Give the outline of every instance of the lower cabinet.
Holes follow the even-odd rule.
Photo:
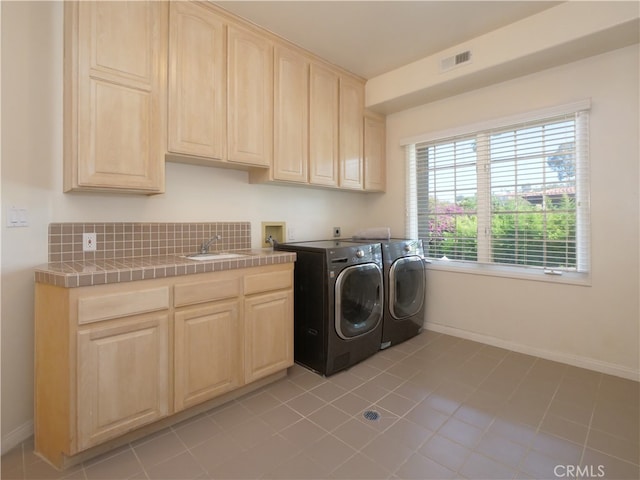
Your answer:
[[[245,382],[251,382],[293,365],[293,322],[287,320],[293,317],[293,296],[291,291],[280,291],[275,293],[253,295],[245,298]]]
[[[117,438],[164,418],[163,425],[171,422],[170,415],[185,411],[181,418],[189,415],[189,408],[237,390],[241,393],[252,388],[249,384],[284,370],[293,364],[293,262],[217,272],[88,287],[66,288],[36,283],[35,322],[35,451],[57,467],[72,465],[85,450],[112,447],[125,440]]]
[[[78,387],[77,395],[78,401],[78,449],[82,450],[90,447],[166,416],[169,412],[168,403],[169,382],[168,335],[169,315],[165,312],[141,316],[134,316],[125,321],[99,322],[82,329],[77,333],[78,351],[77,357]]]
[[[174,399],[176,411],[195,405],[237,388],[242,384],[242,337],[240,311],[240,304],[238,300],[232,300],[183,309],[175,313]]]

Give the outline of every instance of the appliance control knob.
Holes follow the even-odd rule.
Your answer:
[[[365,254],[363,250],[359,249],[356,252],[356,257],[359,258],[363,258]]]

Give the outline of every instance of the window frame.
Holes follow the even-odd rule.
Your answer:
[[[418,238],[418,211],[416,161],[416,145],[435,142],[448,139],[473,135],[491,135],[492,131],[503,129],[517,128],[524,124],[551,121],[563,115],[575,115],[576,127],[576,187],[576,252],[577,260],[576,271],[556,270],[537,267],[512,265],[492,262],[487,263],[471,260],[446,260],[429,258],[428,269],[546,282],[587,286],[591,286],[591,261],[589,149],[588,145],[589,131],[589,112],[592,104],[588,99],[576,102],[533,111],[442,131],[428,133],[402,140],[400,145],[406,148],[406,235],[410,238]],[[478,219],[478,237],[480,234],[480,219]],[[478,183],[482,180],[479,174]],[[478,251],[479,259],[482,252]]]

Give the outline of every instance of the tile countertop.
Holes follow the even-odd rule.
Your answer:
[[[247,257],[230,259],[216,259],[200,261],[192,260],[176,255],[103,259],[105,260],[48,263],[35,268],[35,282],[42,283],[68,288],[134,281],[210,272],[294,262],[296,258],[295,253],[289,252],[274,251],[270,249],[250,249],[248,250],[235,250],[228,253],[241,253]]]

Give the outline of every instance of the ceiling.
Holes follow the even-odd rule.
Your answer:
[[[324,1],[214,1],[227,10],[253,22],[335,64],[367,79],[371,78],[464,42],[554,6],[562,2],[542,1],[460,1],[456,0],[440,1]]]

